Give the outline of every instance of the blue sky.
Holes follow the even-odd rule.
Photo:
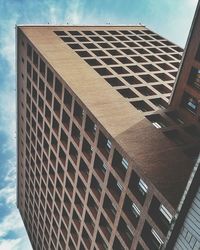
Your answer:
[[[113,24],[143,24],[182,47],[184,47],[189,30],[196,6],[198,0],[98,0],[31,0],[0,0],[0,250],[29,250],[31,247],[25,232],[22,221],[16,208],[16,152],[15,154],[16,146],[15,141],[16,137],[15,118],[16,120],[15,93],[15,24],[48,24],[62,24],[66,23],[73,24],[104,24],[108,23]]]

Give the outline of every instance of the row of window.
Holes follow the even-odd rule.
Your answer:
[[[185,91],[183,94],[181,102],[181,105],[189,111],[195,115],[197,113],[198,107],[198,102],[197,98],[193,97],[192,95]],[[198,91],[200,90],[200,69],[196,68],[197,67],[192,67],[188,78],[187,84],[188,84],[193,87]],[[199,44],[195,58],[199,63],[200,61],[200,46]]]
[[[157,47],[160,46],[173,46],[174,51],[182,52],[182,49],[181,49],[158,35],[148,30],[124,30],[116,31],[118,30],[113,30],[111,31],[80,31],[82,32],[76,31],[66,31],[68,32],[60,31],[54,31],[58,36],[62,37],[65,42],[75,42],[74,38],[78,40],[80,42],[89,42],[88,38],[95,42],[101,42],[105,41],[105,40],[110,42],[119,40],[122,41],[128,41],[132,40],[136,41],[142,45],[143,47],[148,45],[149,44],[143,41],[148,41]],[[172,50],[168,49],[170,50],[166,50],[166,52],[170,52]],[[68,36],[69,33],[72,36]],[[82,35],[83,32],[85,36]]]

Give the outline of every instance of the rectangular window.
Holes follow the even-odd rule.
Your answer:
[[[142,179],[140,179],[139,184],[138,183],[140,191],[143,193],[144,196],[147,192],[148,190],[148,187]]]
[[[27,46],[27,55],[30,59],[31,61],[32,59],[32,48],[28,43]]]
[[[196,113],[197,111],[198,103],[196,99],[189,94],[185,92],[184,92],[181,103],[185,108],[193,113]]]
[[[131,205],[132,210],[136,217],[139,217],[140,215],[140,211],[134,202],[133,204],[132,202],[132,207]]]
[[[107,166],[104,162],[102,166],[103,167],[106,172]]]
[[[118,182],[117,183],[117,187],[122,191],[123,190],[123,186]]]
[[[110,150],[112,145],[112,144],[110,140],[108,138],[107,142],[107,146]]]
[[[159,236],[153,228],[151,231],[153,235],[156,239],[158,243],[158,249],[160,249],[163,243],[163,242]]]
[[[46,66],[43,60],[40,58],[40,72],[45,78]]]
[[[168,126],[168,124],[167,120],[164,119],[161,115],[157,114],[153,114],[153,115],[146,116],[146,117],[155,127],[159,129],[160,128],[164,128]]]
[[[191,70],[188,80],[188,84],[189,84],[196,88],[200,90],[200,69],[199,69],[192,67]]]
[[[172,216],[168,210],[162,205],[161,205],[159,209],[160,211],[163,215],[169,222],[170,224],[172,220]]]
[[[122,158],[122,164],[127,171],[128,168],[128,161],[124,158]]]

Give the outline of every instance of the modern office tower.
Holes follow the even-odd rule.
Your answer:
[[[29,236],[33,249],[115,249],[162,249],[168,241],[182,201],[188,181],[191,177],[199,150],[200,140],[196,135],[200,132],[199,124],[184,113],[191,112],[191,109],[182,112],[183,108],[179,108],[180,102],[174,103],[182,71],[180,70],[177,83],[173,93],[172,106],[168,104],[182,55],[182,49],[143,26],[17,26],[17,37],[18,141],[18,185],[17,204]]]

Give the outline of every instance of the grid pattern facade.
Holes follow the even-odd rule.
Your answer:
[[[166,108],[172,89],[178,69],[182,53],[182,49],[162,37],[151,31],[146,29],[142,30],[117,30],[96,30],[92,31],[88,30],[78,31],[55,31],[56,35],[58,36],[92,67],[115,89],[137,109],[148,114],[161,108]]]
[[[20,149],[19,156],[19,178],[18,183],[19,207],[33,247],[35,249],[144,249],[159,249],[165,240],[173,216],[175,212],[162,195],[154,188],[150,182],[142,177],[132,165],[132,161],[117,144],[114,139],[110,137],[104,129],[70,89],[67,83],[63,82],[46,61],[26,38],[22,37],[19,41],[20,53],[20,75],[18,96],[20,101],[18,108],[19,118],[19,145]]]

